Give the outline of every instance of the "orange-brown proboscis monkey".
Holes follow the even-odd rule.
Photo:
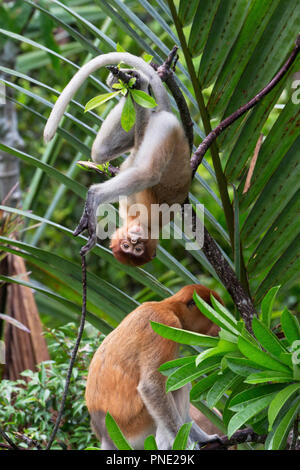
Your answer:
[[[162,323],[169,326],[215,336],[219,328],[200,312],[193,299],[194,290],[209,304],[211,294],[221,302],[217,293],[201,285],[194,284],[185,287],[171,297],[159,302],[146,302],[129,314],[114,331],[107,336],[93,357],[89,370],[86,391],[86,400],[93,428],[101,442],[101,449],[116,449],[107,432],[105,425],[105,418],[107,411],[111,414],[134,449],[143,449],[144,439],[154,433],[159,449],[170,449],[180,427],[191,420],[189,413],[189,385],[175,391],[166,393],[165,388],[166,377],[161,374],[158,369],[163,363],[175,359],[178,355],[179,346],[176,342],[163,338],[153,331],[149,321]],[[194,442],[203,443],[216,439],[217,435],[208,435],[193,422],[189,440],[189,446]]]

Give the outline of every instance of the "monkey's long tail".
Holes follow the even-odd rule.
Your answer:
[[[75,93],[89,76],[91,74],[100,68],[109,65],[118,64],[119,62],[123,62],[132,67],[139,69],[146,74],[149,79],[158,107],[163,109],[170,110],[171,107],[168,95],[160,79],[151,66],[142,59],[129,53],[114,52],[102,55],[96,57],[84,65],[74,76],[62,92],[54,106],[44,129],[44,138],[45,142],[49,142],[53,137],[60,121],[68,105]]]

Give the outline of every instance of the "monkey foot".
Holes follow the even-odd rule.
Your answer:
[[[87,244],[81,248],[80,253],[82,255],[86,255],[95,245],[97,241],[96,226],[95,220],[95,216],[93,212],[88,210],[88,204],[86,203],[83,214],[78,225],[75,229],[73,233],[74,236],[77,236],[83,232],[88,229],[89,237]]]

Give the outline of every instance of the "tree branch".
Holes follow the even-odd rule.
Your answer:
[[[78,351],[84,328],[86,315],[87,288],[86,273],[86,260],[84,255],[82,255],[82,311],[81,318],[76,341],[75,345],[73,349],[70,361],[65,384],[63,395],[58,415],[52,432],[49,441],[47,445],[46,450],[50,450],[60,425],[63,413],[70,382],[73,369],[76,357]]]
[[[230,439],[225,435],[220,437],[220,441],[215,441],[208,444],[200,450],[223,450],[235,445],[248,442],[257,443],[264,443],[266,439],[266,435],[260,435],[256,433],[250,428],[242,429],[234,433]]]
[[[219,124],[216,128],[212,130],[202,142],[194,154],[191,159],[191,163],[194,175],[197,170],[205,154],[208,149],[216,139],[223,131],[240,117],[253,107],[276,86],[287,72],[296,58],[300,48],[300,35],[298,35],[294,48],[290,56],[284,65],[266,87],[253,97],[249,102],[242,106]]]

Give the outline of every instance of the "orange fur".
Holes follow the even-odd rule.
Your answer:
[[[160,176],[159,182],[153,186],[128,197],[126,202],[120,201],[120,215],[123,222],[123,227],[119,229],[112,235],[110,247],[111,247],[114,255],[121,263],[136,266],[140,266],[152,260],[155,255],[158,239],[150,239],[151,228],[153,221],[151,218],[151,209],[154,204],[160,205],[165,204],[171,206],[174,204],[183,204],[187,197],[191,181],[191,170],[189,158],[190,153],[188,142],[184,134],[182,127],[178,124],[172,131],[168,137],[162,143],[159,148],[154,148],[150,163],[146,166],[147,173],[154,175],[160,173],[160,168],[164,166],[164,170]],[[148,237],[140,240],[144,248],[144,253],[140,256],[135,256],[131,253],[127,253],[122,250],[120,241],[125,239],[131,244],[130,228],[137,225],[142,226]],[[143,205],[147,211],[148,217],[144,221],[144,216],[139,213],[134,217],[129,216],[129,209],[136,204]],[[131,156],[121,165],[121,172],[127,169],[132,164]],[[164,222],[160,212],[158,223],[158,232],[160,231]]]
[[[112,333],[107,336],[93,357],[89,370],[86,389],[86,402],[91,416],[100,411],[105,414],[108,410],[116,421],[126,437],[136,436],[151,428],[153,421],[145,406],[137,389],[141,377],[149,371],[156,371],[163,363],[176,358],[178,351],[178,344],[173,341],[163,338],[154,332],[150,324],[150,320],[178,328],[182,328],[205,334],[212,330],[213,324],[196,307],[186,305],[192,300],[195,289],[203,299],[209,303],[211,294],[221,301],[218,295],[213,291],[201,285],[194,284],[185,287],[171,297],[159,302],[146,302],[129,314]],[[165,383],[165,377],[159,373],[159,378],[163,388]]]

